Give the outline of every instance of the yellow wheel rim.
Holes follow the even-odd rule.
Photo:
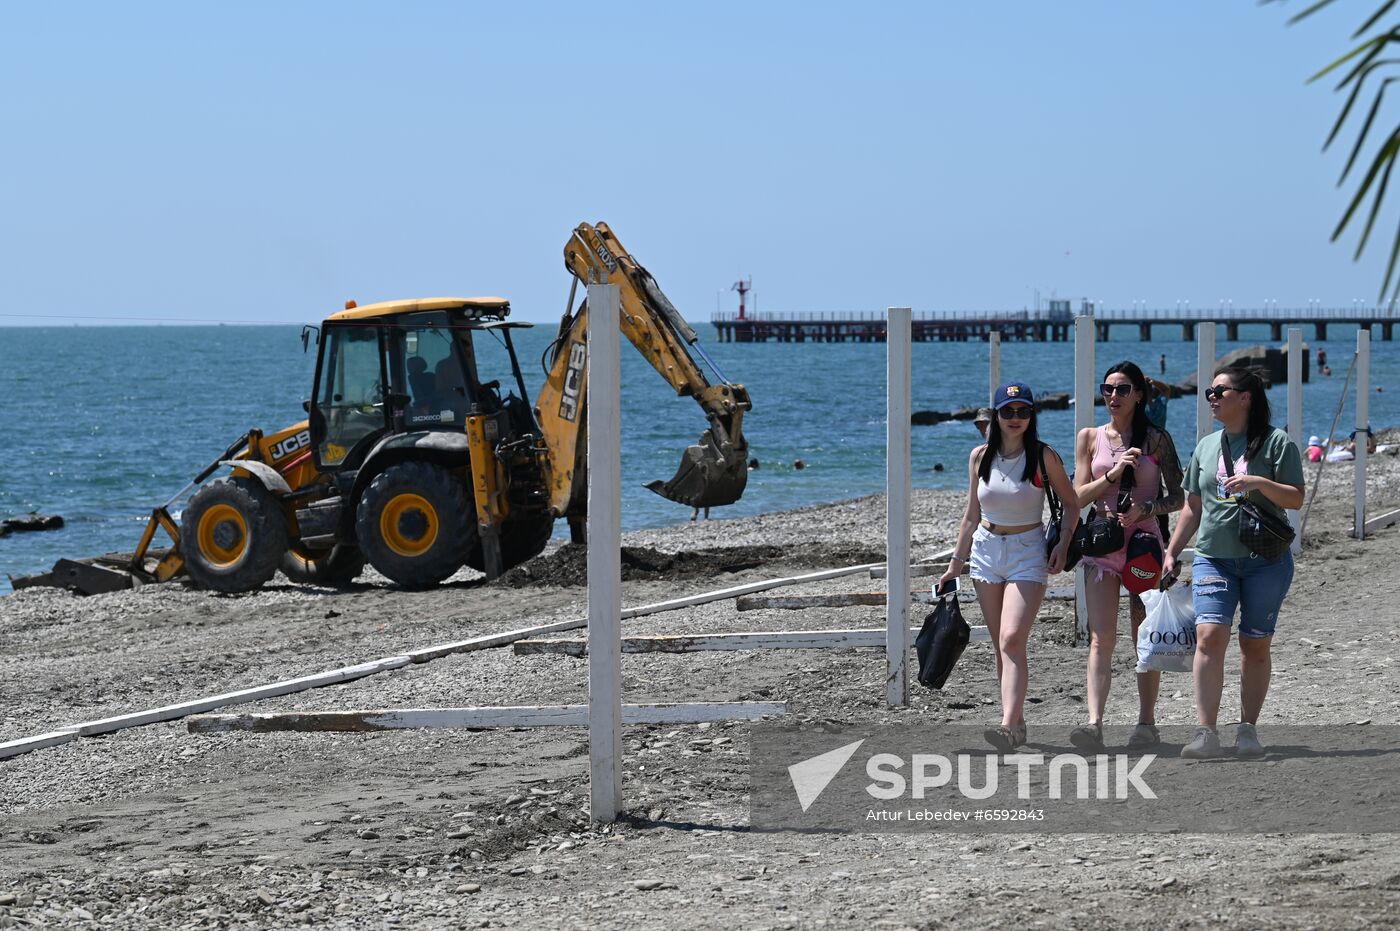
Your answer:
[[[432,505],[420,495],[405,492],[389,500],[382,511],[379,524],[382,539],[391,550],[403,557],[418,557],[430,550],[437,539],[439,527],[438,515]]]
[[[248,530],[245,518],[237,508],[227,504],[216,504],[201,516],[198,525],[198,540],[201,553],[207,561],[219,568],[226,568],[236,563],[243,556],[248,544]]]

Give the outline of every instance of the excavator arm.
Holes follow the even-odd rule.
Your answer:
[[[704,357],[695,332],[659,288],[652,276],[623,247],[605,223],[579,225],[564,248],[565,263],[577,283],[616,284],[620,292],[620,331],[679,395],[694,397],[710,423],[696,444],[686,448],[678,472],[668,481],[652,481],[646,487],[671,500],[699,508],[729,504],[739,499],[746,485],[748,447],[742,433],[742,419],[752,405],[745,387],[727,381],[715,370],[720,383],[710,384],[691,353],[691,348]],[[558,515],[580,510],[586,425],[588,303],[573,311],[573,292],[548,359],[546,384],[537,398],[537,417],[548,452],[551,509]]]

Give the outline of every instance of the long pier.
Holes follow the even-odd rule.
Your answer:
[[[1108,341],[1112,327],[1136,326],[1139,340],[1151,341],[1154,327],[1179,326],[1183,341],[1194,341],[1196,323],[1212,321],[1225,326],[1227,341],[1239,341],[1239,328],[1246,324],[1267,324],[1270,328],[1270,340],[1281,341],[1285,326],[1313,326],[1317,340],[1326,340],[1329,324],[1370,327],[1374,335],[1389,342],[1400,313],[1394,308],[1304,308],[1294,310],[1270,307],[1265,309],[1197,310],[1096,309],[1092,312],[1099,341]],[[883,310],[821,313],[749,313],[742,319],[735,313],[715,313],[711,319],[720,342],[885,342],[886,322]],[[912,333],[915,342],[985,341],[995,331],[1006,341],[1070,341],[1075,317],[1061,310],[1050,311],[990,312],[956,311],[920,312],[913,314]]]

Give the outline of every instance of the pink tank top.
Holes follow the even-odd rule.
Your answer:
[[[1134,504],[1158,498],[1160,486],[1160,471],[1157,459],[1150,455],[1139,456],[1134,470],[1136,483],[1130,495]],[[1128,447],[1110,445],[1104,426],[1096,429],[1096,440],[1094,453],[1091,463],[1091,474],[1096,479],[1103,478],[1116,465]],[[1121,480],[1112,484],[1094,503],[1099,514],[1115,511]],[[1155,518],[1149,516],[1137,525],[1155,524]]]

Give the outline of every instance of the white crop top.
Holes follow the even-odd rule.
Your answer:
[[[1037,486],[1033,480],[1023,480],[1025,450],[1011,460],[995,455],[990,472],[990,481],[978,481],[977,493],[983,519],[992,525],[1019,526],[1041,523],[1045,497],[1043,488]]]

